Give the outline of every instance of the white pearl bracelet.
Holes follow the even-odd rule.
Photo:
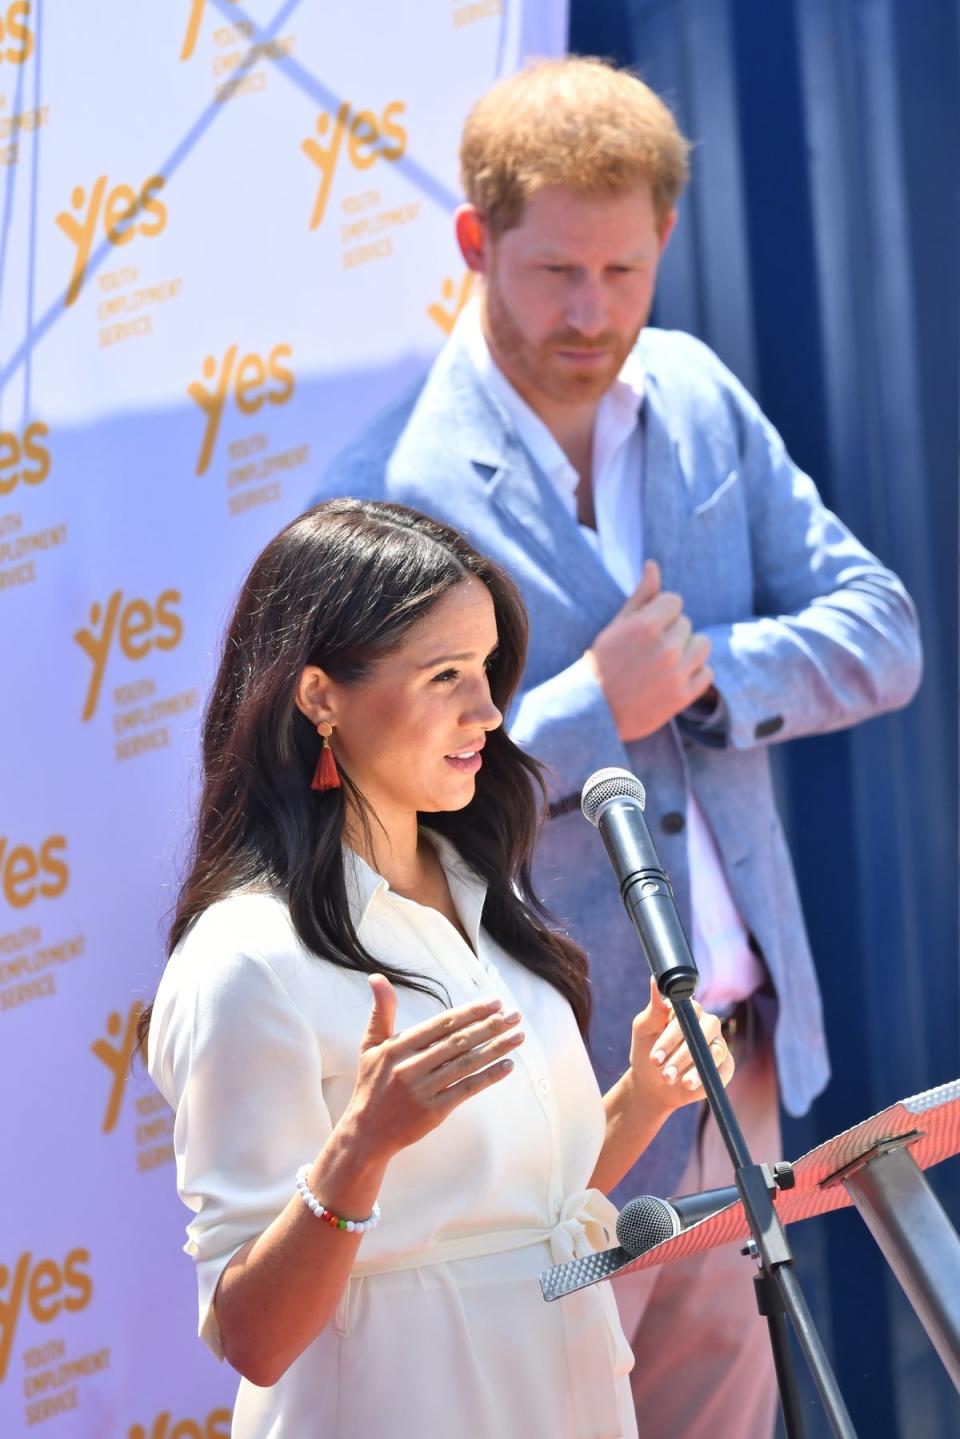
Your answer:
[[[310,1164],[303,1164],[296,1174],[296,1187],[303,1201],[316,1217],[334,1228],[348,1232],[363,1233],[376,1227],[380,1218],[380,1206],[375,1201],[371,1214],[364,1220],[349,1220],[337,1215],[320,1203],[313,1193],[309,1186],[307,1178],[310,1168]]]

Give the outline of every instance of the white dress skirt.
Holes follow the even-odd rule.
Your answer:
[[[400,897],[358,857],[344,850],[349,903],[359,940],[372,955],[443,984],[454,1006],[488,994],[521,1011],[525,1036],[510,1076],[458,1107],[437,1129],[390,1160],[380,1197],[382,1223],[365,1235],[335,1318],[274,1385],[263,1389],[241,1380],[234,1414],[233,1439],[629,1439],[637,1434],[627,1376],[633,1361],[606,1282],[547,1305],[537,1280],[542,1268],[614,1243],[615,1209],[588,1184],[605,1135],[601,1096],[570,1008],[558,992],[506,955],[481,928],[484,887],[446,842],[433,835],[469,945],[440,913]],[[179,1193],[192,1213],[185,1247],[198,1266],[201,1338],[222,1358],[213,1300],[222,1269],[241,1246],[265,1228],[288,1203],[298,1167],[314,1159],[352,1096],[361,1039],[372,1007],[366,978],[320,960],[301,947],[281,896],[249,893],[216,903],[197,920],[169,961],[158,991],[150,1032],[149,1073],[176,1112],[174,1137]],[[438,1013],[437,999],[398,987],[397,1032]]]

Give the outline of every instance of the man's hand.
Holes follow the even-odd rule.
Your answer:
[[[586,657],[591,661],[622,738],[626,743],[652,734],[707,691],[714,677],[707,663],[711,643],[704,635],[693,633],[691,622],[683,612],[682,597],[660,589],[660,572],[656,562],[647,559],[639,585],[610,624],[600,631]]]

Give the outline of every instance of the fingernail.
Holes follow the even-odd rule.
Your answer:
[[[503,1017],[505,1023],[511,1024],[517,1022],[521,1019],[521,1015],[519,1011],[513,1011],[513,1012]]]
[[[658,1064],[662,1064],[666,1057],[665,1052],[659,1049],[653,1051],[651,1057],[654,1062]]]
[[[671,1065],[666,1067],[663,1071],[664,1078],[670,1083],[674,1083],[677,1077],[677,1071],[675,1066]]]
[[[511,1071],[514,1068],[512,1060],[506,1059],[500,1063],[499,1067],[502,1071],[507,1072]]]
[[[696,1088],[699,1082],[699,1077],[695,1072],[691,1072],[684,1076],[683,1082],[688,1088],[692,1089]]]
[[[502,1002],[501,998],[497,996],[486,997],[482,1002],[490,1012],[494,1012],[502,1008]]]

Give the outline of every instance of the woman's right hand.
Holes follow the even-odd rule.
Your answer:
[[[357,1079],[351,1100],[313,1164],[306,1180],[314,1195],[336,1215],[368,1216],[392,1156],[436,1128],[458,1104],[505,1078],[513,1065],[506,1055],[523,1041],[518,1013],[504,1014],[500,1000],[480,1001],[452,1009],[395,1036],[396,993],[384,975],[369,977],[374,1003],[361,1045]],[[227,1264],[217,1290],[216,1311],[226,1358],[255,1385],[272,1386],[332,1318],[355,1261],[364,1231],[334,1232],[329,1225],[319,1224],[295,1192],[284,1210],[256,1237],[244,1244]]]
[[[462,1102],[505,1078],[514,1065],[506,1056],[523,1042],[524,1034],[516,1028],[521,1017],[517,1011],[505,1015],[500,999],[488,999],[456,1007],[395,1035],[394,1030],[397,1000],[394,988],[386,977],[375,973],[369,980],[373,998],[371,1015],[361,1044],[357,1081],[344,1120],[353,1120],[363,1135],[364,1147],[388,1158],[433,1130]]]

